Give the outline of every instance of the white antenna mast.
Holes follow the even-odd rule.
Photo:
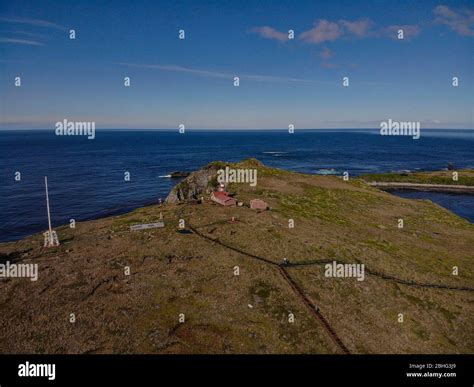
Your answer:
[[[45,183],[46,199],[48,218],[48,227],[49,227],[48,231],[44,233],[44,247],[51,247],[58,246],[59,244],[59,240],[56,232],[52,230],[51,220],[49,199],[48,188],[47,176],[45,176]]]
[[[48,220],[49,231],[51,234],[52,229],[51,222],[50,209],[49,200],[48,187],[47,176],[44,177],[45,181],[45,185],[46,197],[47,206]]]

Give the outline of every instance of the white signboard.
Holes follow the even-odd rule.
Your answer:
[[[140,224],[130,226],[131,231],[135,231],[140,230],[155,228],[162,228],[165,226],[164,222],[154,222],[156,223]]]

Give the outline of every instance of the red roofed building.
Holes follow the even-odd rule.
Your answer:
[[[262,210],[266,210],[268,206],[266,202],[262,200],[258,199],[252,199],[250,202],[250,207],[251,209]]]
[[[237,201],[233,198],[229,196],[227,192],[220,191],[216,191],[211,193],[211,200],[215,201],[215,202],[224,206],[235,206]]]

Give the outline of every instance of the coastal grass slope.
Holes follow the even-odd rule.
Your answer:
[[[182,198],[174,203],[144,207],[124,215],[78,223],[74,230],[66,226],[56,228],[61,242],[59,248],[43,249],[41,235],[34,235],[20,241],[0,244],[0,261],[39,264],[39,281],[13,278],[0,280],[1,327],[0,353],[341,353],[341,346],[333,340],[328,328],[315,318],[302,300],[305,296],[322,315],[350,353],[472,353],[474,349],[474,250],[474,225],[430,201],[402,199],[372,187],[359,178],[344,182],[340,177],[307,175],[266,167],[254,159],[238,163],[214,163],[214,167],[257,168],[259,182],[255,188],[245,184],[231,184],[228,190],[240,201],[246,203],[255,198],[265,199],[271,210],[258,212],[246,207],[224,207],[212,202],[206,193],[200,205]],[[365,279],[325,277],[325,263],[332,262],[365,264]],[[157,221],[162,213],[165,228],[130,232],[130,225]],[[192,175],[179,184],[179,192],[197,194],[200,187],[186,187],[187,181],[195,181]],[[184,219],[189,234],[178,233],[179,219]],[[397,227],[399,218],[405,220],[403,229]],[[70,313],[75,313],[76,323],[69,322]],[[208,177],[213,183],[215,168],[203,168],[214,171]],[[452,275],[454,265],[459,268],[459,275]],[[185,323],[178,322],[180,314],[185,314]],[[303,294],[297,294],[288,277]],[[289,229],[289,219],[294,219],[295,227]],[[289,314],[295,315],[295,322],[289,322]],[[123,274],[128,265],[132,275]],[[241,275],[234,275],[237,266]]]

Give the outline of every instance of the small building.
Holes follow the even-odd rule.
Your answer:
[[[262,210],[266,210],[268,207],[267,203],[264,201],[260,199],[252,199],[250,202],[250,207],[251,209]]]
[[[236,206],[236,199],[235,199],[228,195],[228,193],[224,191],[215,191],[211,193],[211,199],[215,202],[224,206]]]

